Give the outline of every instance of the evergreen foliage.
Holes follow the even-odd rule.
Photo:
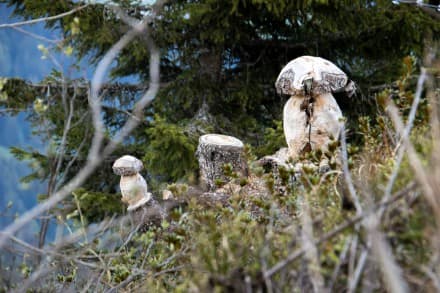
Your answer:
[[[197,140],[193,137],[188,137],[185,133],[185,129],[175,124],[168,123],[158,115],[156,115],[151,127],[146,130],[148,136],[150,140],[144,159],[150,167],[151,173],[156,174],[164,174],[166,179],[186,178],[193,177],[197,167],[194,157],[197,144]],[[163,164],[164,159],[164,155],[168,164]]]
[[[359,86],[358,96],[350,100],[342,96],[338,101],[354,127],[358,113],[369,115],[375,112],[369,91],[370,86],[389,83],[397,79],[402,58],[412,54],[420,64],[420,57],[424,49],[424,40],[438,37],[440,28],[439,23],[423,12],[410,6],[397,6],[388,1],[235,1],[206,0],[202,1],[171,1],[166,4],[162,15],[156,20],[154,37],[162,51],[161,76],[163,88],[152,108],[147,110],[145,121],[151,121],[153,113],[163,118],[166,123],[180,128],[186,139],[177,139],[170,148],[149,147],[148,144],[167,145],[167,136],[157,135],[161,129],[137,132],[135,140],[143,140],[147,145],[139,152],[147,154],[148,160],[146,167],[150,174],[174,180],[186,174],[189,166],[194,167],[195,161],[176,166],[168,158],[171,150],[175,152],[188,149],[185,142],[209,131],[233,135],[258,147],[265,148],[264,130],[271,127],[274,120],[281,120],[282,107],[286,99],[275,94],[273,83],[281,69],[289,60],[302,55],[318,55],[332,61],[343,69]],[[103,5],[91,5],[78,13],[55,21],[47,22],[47,26],[61,28],[65,34],[64,46],[75,48],[73,53],[79,57],[86,57],[95,62],[109,49],[128,28],[115,14],[112,9]],[[138,39],[128,46],[118,58],[111,75],[115,77],[138,75],[143,79],[148,79],[148,54],[143,39]],[[28,18],[54,15],[75,7],[78,3],[62,1],[49,5],[45,1],[4,1],[14,7],[16,13]],[[207,105],[212,124],[197,128],[196,134],[189,129],[203,105]],[[120,5],[133,16],[140,18],[143,10],[135,1],[120,1]],[[121,98],[121,106],[129,108],[137,95]],[[116,128],[114,117],[107,116],[106,124]],[[161,123],[150,123],[147,128],[162,127]]]
[[[287,98],[275,95],[274,82],[281,68],[290,60],[302,55],[316,55],[329,59],[340,67],[357,83],[359,90],[354,98],[336,97],[349,124],[349,163],[357,192],[362,195],[361,201],[366,206],[380,201],[396,162],[395,153],[400,141],[384,108],[393,100],[406,120],[414,97],[415,81],[427,47],[438,41],[440,26],[438,21],[414,6],[393,5],[391,1],[259,0],[168,1],[153,24],[153,37],[161,51],[161,90],[153,104],[145,110],[142,123],[87,182],[50,213],[74,231],[85,231],[91,224],[124,212],[117,189],[119,177],[112,174],[111,166],[115,158],[127,153],[143,159],[149,185],[157,197],[163,184],[180,181],[196,185],[197,164],[194,155],[199,135],[210,132],[236,136],[251,146],[247,150],[250,163],[258,156],[268,155],[285,146],[281,122],[282,108]],[[212,291],[224,292],[266,289],[271,285],[276,291],[311,290],[314,280],[313,270],[318,270],[326,284],[333,284],[333,291],[343,291],[354,267],[341,257],[345,246],[357,239],[364,244],[368,230],[359,221],[324,239],[320,238],[356,216],[351,206],[336,165],[323,177],[305,167],[301,182],[291,183],[292,174],[285,170],[279,170],[284,194],[277,191],[275,174],[268,173],[250,164],[251,177],[263,182],[269,192],[263,196],[254,191],[246,193],[252,182],[239,177],[240,192],[231,191],[225,204],[205,204],[191,197],[181,197],[185,204],[172,210],[169,219],[143,233],[133,233],[126,218],[92,241],[85,238],[68,246],[63,257],[53,254],[50,260],[62,267],[39,284],[42,290],[51,291],[71,286],[81,290],[93,275],[95,290],[128,285],[133,290],[165,292]],[[39,180],[48,181],[48,194],[39,197],[45,200],[58,187],[74,176],[84,163],[93,135],[92,119],[88,105],[88,86],[87,81],[70,79],[56,70],[38,85],[17,79],[0,80],[0,109],[27,110],[35,132],[43,136],[48,145],[46,153],[12,147],[13,156],[30,163],[34,171],[22,181]],[[431,231],[438,229],[432,215],[433,207],[425,200],[420,186],[414,187],[414,175],[408,159],[404,158],[392,192],[407,191],[385,213],[380,228],[411,289],[433,290],[436,282],[420,282],[427,279],[424,269],[435,267]],[[48,28],[61,28],[65,38],[55,49],[78,58],[89,58],[94,65],[129,28],[108,5],[94,4],[61,19],[47,22]],[[123,125],[149,78],[148,50],[143,39],[139,38],[123,50],[111,72],[112,79],[137,75],[142,83],[139,87],[112,83],[102,91],[104,132],[106,141]],[[427,168],[432,168],[434,141],[430,125],[433,108],[425,92],[416,116],[411,140]],[[28,19],[59,14],[79,5],[82,1],[33,1],[1,0],[14,8],[15,13]],[[305,261],[294,261],[268,279],[264,277],[265,272],[288,257],[290,253],[304,249],[303,233],[311,224],[318,265],[314,268],[307,250]],[[378,265],[368,260],[364,287],[372,280],[378,280],[377,291],[385,291],[386,282],[377,276]],[[146,9],[136,1],[114,1],[131,16],[140,18]],[[20,273],[26,279],[36,268],[24,258]],[[311,153],[306,158],[311,161],[318,160],[323,154]],[[69,118],[72,127],[64,138],[64,128]],[[55,164],[61,152],[64,158],[60,165]],[[49,56],[50,50],[42,47],[42,55]],[[306,209],[313,222],[307,224]],[[8,290],[16,284],[9,284],[0,290]]]

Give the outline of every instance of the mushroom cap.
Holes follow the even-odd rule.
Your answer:
[[[310,56],[302,56],[290,61],[281,71],[276,81],[275,86],[278,94],[283,94],[291,96],[300,95],[304,95],[304,80],[313,78],[312,90],[312,94],[332,93],[344,90],[344,89],[348,82],[348,77],[344,72],[331,62],[323,58]]]
[[[114,162],[113,167],[112,167],[115,174],[122,176],[126,176],[133,175],[137,173],[141,170],[142,170],[143,166],[142,162],[140,160],[133,156],[127,155],[121,157]]]

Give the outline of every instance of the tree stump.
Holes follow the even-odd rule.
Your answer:
[[[229,163],[232,167],[232,171],[242,176],[247,176],[247,163],[244,154],[244,145],[239,139],[229,136],[217,134],[209,134],[199,137],[199,144],[196,153],[196,157],[198,158],[200,173],[200,179],[201,187],[209,191],[214,191],[218,186],[218,182],[228,182],[229,178],[225,174],[224,166]]]

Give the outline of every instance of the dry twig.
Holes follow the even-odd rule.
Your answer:
[[[412,190],[416,187],[413,181],[404,188],[395,194],[389,201],[382,203],[376,204],[371,211],[365,211],[358,215],[357,215],[350,219],[339,225],[334,229],[315,240],[315,245],[318,245],[338,235],[347,229],[358,223],[375,211],[380,208],[384,206],[388,206],[393,203],[407,195]],[[270,277],[274,275],[305,253],[305,249],[301,248],[289,254],[285,259],[281,261],[276,264],[265,273],[266,277]]]
[[[0,28],[14,28],[20,26],[29,25],[41,22],[45,22],[62,18],[69,15],[73,14],[89,6],[89,4],[86,4],[75,8],[71,10],[57,15],[39,18],[26,21],[12,23],[6,24],[0,24]]]
[[[136,119],[130,118],[122,128],[109,143],[102,149],[103,130],[100,115],[101,106],[98,98],[98,94],[104,74],[118,53],[137,35],[141,33],[148,33],[147,25],[147,21],[141,21],[138,25],[123,36],[117,44],[116,43],[99,63],[93,79],[90,95],[90,106],[92,110],[95,133],[86,164],[70,181],[48,199],[25,213],[12,224],[6,227],[0,237],[0,248],[3,248],[9,236],[13,235],[19,230],[32,220],[50,209],[69,195],[91,175],[100,164],[102,160],[112,153],[117,146],[139,123]],[[150,53],[150,85],[148,90],[136,104],[133,112],[135,116],[140,117],[144,108],[152,102],[156,95],[159,88],[159,66],[160,58],[159,51],[156,47],[154,41],[147,35],[147,43]],[[158,9],[163,5],[163,1],[159,1],[154,8]],[[154,13],[148,17],[155,17]]]

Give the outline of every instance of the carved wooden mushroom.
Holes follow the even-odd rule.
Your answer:
[[[337,139],[339,135],[341,124],[342,113],[332,94],[336,92],[346,92],[349,97],[355,92],[355,86],[353,82],[348,80],[347,75],[335,65],[329,61],[319,57],[306,56],[302,56],[291,61],[283,68],[278,77],[275,84],[277,93],[287,95],[291,97],[284,106],[283,115],[283,127],[291,158],[296,158],[302,153],[319,148],[325,150],[331,137]]]
[[[129,155],[125,155],[114,162],[113,167],[114,173],[121,176],[120,185],[122,196],[122,201],[128,205],[127,211],[131,211],[143,205],[148,202],[151,198],[151,193],[148,192],[147,188],[147,184],[145,180],[139,173],[142,170],[143,166],[142,162],[138,159],[134,157]]]
[[[243,154],[244,146],[240,140],[234,137],[218,134],[207,134],[199,137],[199,144],[196,152],[196,156],[198,159],[200,172],[201,186],[209,191],[212,191],[216,189],[218,180],[226,182],[229,179],[224,174],[224,168],[225,164],[229,164],[233,167],[231,171],[243,176],[247,176],[247,163]]]
[[[114,173],[121,176],[120,185],[122,196],[122,201],[128,205],[127,209],[130,213],[132,219],[136,229],[141,232],[146,231],[150,225],[159,225],[165,217],[166,213],[162,207],[153,199],[152,194],[148,190],[146,180],[138,173],[142,170],[143,166],[142,162],[138,159],[129,155],[125,155],[114,162],[113,167]]]

